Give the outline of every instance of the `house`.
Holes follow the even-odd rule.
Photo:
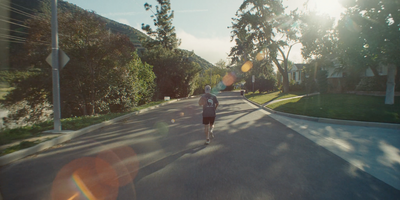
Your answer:
[[[331,87],[330,91],[335,92],[341,92],[343,89],[343,83],[342,78],[346,77],[346,71],[339,71],[338,69],[341,67],[337,59],[332,59],[333,65],[334,66],[323,68],[320,69],[325,70],[329,73],[327,73],[328,84],[332,86]],[[388,71],[388,67],[382,64],[380,64],[377,69],[378,72],[380,76],[386,76]],[[369,69],[369,66],[366,70],[361,72],[360,76],[363,77],[373,77],[374,75],[370,67]]]
[[[289,82],[293,81],[299,84],[301,84],[302,80],[303,82],[306,76],[303,69],[308,65],[304,64],[294,64],[291,70],[289,70],[288,75]]]
[[[328,82],[331,87],[330,86],[330,91],[334,92],[338,92],[342,91],[344,81],[342,81],[342,78],[346,77],[346,71],[342,71],[338,70],[341,66],[337,58],[336,59],[332,59],[332,63],[333,65],[329,67],[321,67],[321,70],[323,70],[327,71],[327,76]],[[309,74],[305,74],[304,70],[308,64],[294,64],[290,70],[288,70],[288,78],[289,82],[293,81],[298,84],[301,84],[305,79],[309,77]],[[377,69],[379,74],[379,75],[383,76],[387,75],[388,70],[387,66],[381,64]],[[368,68],[359,75],[362,77],[373,77],[374,75],[371,69],[369,68]],[[280,82],[284,81],[283,80],[282,76],[280,76]]]

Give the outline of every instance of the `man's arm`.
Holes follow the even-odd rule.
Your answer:
[[[199,103],[199,106],[203,106],[204,105],[204,101],[203,96],[199,99],[198,105]]]

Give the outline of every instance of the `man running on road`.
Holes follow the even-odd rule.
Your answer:
[[[211,94],[211,88],[208,84],[205,88],[205,94],[200,98],[199,102],[198,102],[200,106],[203,106],[203,115],[202,113],[203,119],[203,123],[205,126],[206,141],[205,143],[207,146],[210,142],[210,135],[211,133],[211,138],[214,138],[213,131],[214,127],[214,123],[216,115],[216,110],[219,104],[219,103],[215,95]]]

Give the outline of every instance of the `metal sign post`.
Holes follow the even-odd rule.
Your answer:
[[[52,72],[53,94],[53,104],[54,126],[54,131],[61,131],[61,124],[60,120],[61,116],[60,107],[60,94],[59,73],[59,65],[58,58],[59,60],[58,47],[58,30],[57,9],[57,0],[52,0],[52,15],[51,24],[52,46],[52,58],[51,62],[52,68]]]
[[[255,75],[252,75],[252,79],[253,87],[253,94],[254,92],[254,85],[255,79]]]

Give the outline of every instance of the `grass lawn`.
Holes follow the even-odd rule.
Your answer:
[[[249,93],[245,95],[248,99],[259,104],[263,104],[271,101],[281,99],[293,97],[306,94],[305,92],[300,92],[282,93],[278,91],[277,92],[267,93],[255,93],[249,92]]]
[[[48,121],[30,126],[21,127],[19,128],[2,130],[0,133],[0,145],[8,144],[14,141],[44,135],[42,132],[47,130],[51,130],[54,128],[52,119],[51,121]],[[124,113],[114,113],[95,116],[89,116],[69,118],[61,119],[62,129],[65,130],[77,130],[112,119],[130,113],[126,112]],[[152,102],[148,104],[133,108],[132,112],[147,108],[151,106],[157,105],[165,102],[164,100]],[[29,147],[29,145],[19,145],[21,146],[25,146]],[[15,146],[11,147],[17,148]]]
[[[277,111],[295,114],[317,117],[337,119],[362,121],[396,123],[400,123],[400,97],[395,97],[395,105],[388,105],[384,104],[385,100],[385,97],[369,96],[346,94],[322,94],[319,95],[288,100],[268,105],[267,107]]]

